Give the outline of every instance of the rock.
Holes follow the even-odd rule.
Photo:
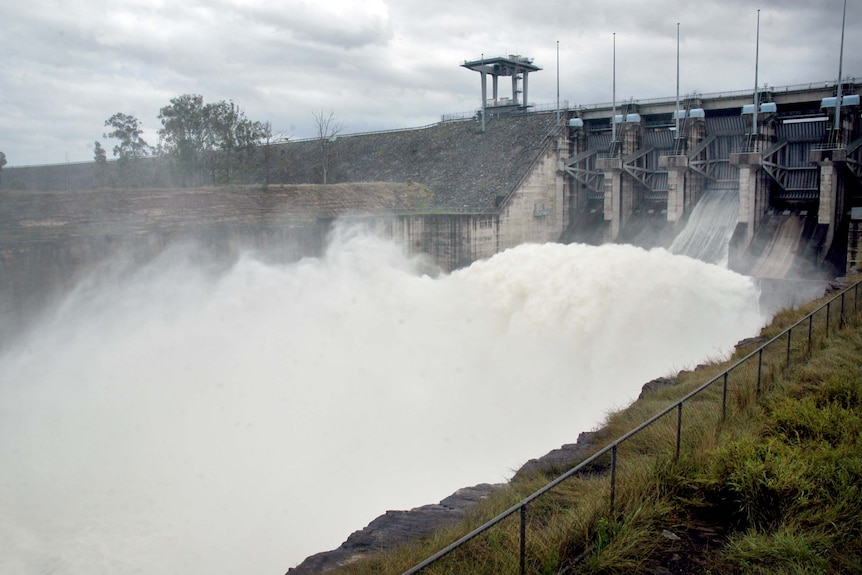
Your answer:
[[[659,377],[644,384],[638,399],[642,399],[649,394],[665,387],[676,385],[679,382],[674,378]]]
[[[736,349],[753,345],[759,346],[767,342],[768,340],[767,338],[760,336],[752,337],[741,340],[735,345]]]
[[[469,509],[503,486],[499,484],[482,484],[461,489],[436,504],[426,505],[407,511],[389,511],[373,520],[368,526],[350,535],[345,542],[335,550],[319,553],[306,559],[296,567],[290,569],[286,572],[291,575],[309,575],[323,573],[362,558],[364,556],[396,545],[417,541],[421,538],[432,535],[438,529],[455,524],[462,519]]]
[[[581,432],[575,444],[566,444],[549,452],[540,458],[528,460],[517,472],[512,479],[513,483],[537,472],[562,474],[571,467],[573,463],[584,458],[595,445],[598,432]]]
[[[677,541],[680,540],[680,537],[674,533],[666,529],[661,530],[661,535],[666,538],[673,541]]]

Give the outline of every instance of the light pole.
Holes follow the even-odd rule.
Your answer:
[[[835,138],[836,147],[840,145],[840,112],[842,101],[842,77],[844,38],[846,18],[846,0],[844,0],[844,5],[842,21],[841,43],[840,48],[838,78],[836,104],[833,131]]]

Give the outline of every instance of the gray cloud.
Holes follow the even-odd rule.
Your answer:
[[[539,3],[525,7],[523,2],[500,0],[492,5],[474,0],[429,2],[413,0],[267,3],[259,1],[219,0],[176,3],[138,1],[100,2],[37,0],[0,7],[5,32],[0,38],[0,145],[11,165],[91,160],[93,139],[101,139],[104,120],[116,111],[137,115],[146,130],[145,137],[155,142],[158,110],[177,94],[201,93],[207,101],[232,98],[253,119],[270,120],[276,130],[298,137],[313,135],[312,110],[334,109],[349,131],[423,125],[438,120],[441,114],[474,110],[479,104],[478,76],[458,66],[463,60],[515,52],[532,57],[545,69],[529,78],[532,101],[551,103],[556,97],[556,40],[560,41],[561,97],[575,105],[611,100],[613,32],[617,41],[617,98],[668,97],[675,92],[676,22],[681,30],[681,91],[711,92],[745,89],[754,84],[755,12],[761,7],[760,83],[779,85],[833,80],[837,75],[841,0],[817,2],[728,0],[692,3],[679,0]],[[862,42],[850,33],[845,48],[845,74],[854,75],[862,69]],[[848,6],[848,31],[862,27],[862,10]]]

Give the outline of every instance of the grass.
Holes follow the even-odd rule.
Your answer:
[[[615,439],[718,375],[717,382],[684,403],[680,415],[675,408],[641,432],[618,446],[614,506],[610,505],[609,456],[603,456],[529,505],[526,512],[525,568],[527,573],[700,573],[769,574],[862,573],[862,329],[859,315],[851,314],[841,329],[833,306],[828,339],[825,311],[801,325],[728,374],[726,395],[720,374],[758,346],[741,348],[729,362],[679,374],[675,386],[664,388],[607,418],[600,437]],[[476,508],[462,524],[411,545],[386,550],[335,571],[341,575],[399,574],[543,486],[552,477],[538,472],[512,484]],[[520,513],[516,513],[422,572],[436,574],[519,573]],[[813,302],[800,310],[780,312],[761,335],[771,339],[823,302]],[[678,414],[682,422],[678,458],[676,452]]]

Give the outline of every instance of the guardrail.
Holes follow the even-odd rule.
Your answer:
[[[688,429],[684,423],[685,407],[696,401],[714,409],[715,426],[720,426],[728,415],[728,393],[731,386],[753,386],[756,393],[761,394],[767,370],[772,374],[790,366],[795,356],[797,360],[808,357],[818,340],[827,338],[850,322],[857,326],[860,319],[859,287],[862,282],[856,282],[798,321],[696,389],[587,458],[543,487],[402,574],[413,575],[434,565],[482,535],[491,536],[495,528],[511,517],[517,516],[517,559],[513,554],[507,559],[481,557],[474,553],[475,560],[484,564],[494,573],[527,573],[527,561],[532,558],[528,514],[529,508],[573,476],[592,470],[597,467],[604,472],[597,474],[608,482],[608,498],[609,516],[615,514],[619,470],[622,466],[621,446],[658,422],[670,417],[670,443],[666,447],[677,460],[682,451],[684,434]],[[698,412],[702,424],[705,409]],[[743,368],[750,368],[751,373],[744,373]],[[441,571],[449,573],[443,564]],[[478,567],[475,573],[483,573]]]
[[[837,81],[815,82],[783,86],[766,86],[760,89],[760,93],[783,93],[808,90],[833,88],[837,85]],[[754,98],[754,88],[749,89],[706,93],[700,93],[696,91],[680,96],[680,101],[691,98],[695,98],[703,100],[725,98],[748,97]],[[618,108],[627,103],[638,105],[670,104],[676,102],[676,96],[667,97],[621,100],[616,103]],[[571,110],[592,110],[609,109],[613,107],[613,102],[605,102],[585,105],[577,105]],[[857,83],[855,78],[845,78],[844,84],[851,83],[855,85]]]

